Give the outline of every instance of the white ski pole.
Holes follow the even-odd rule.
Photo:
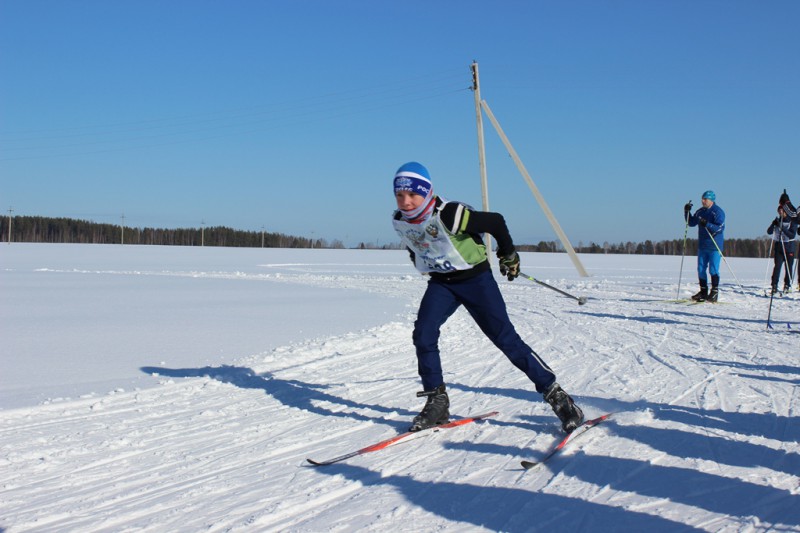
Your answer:
[[[786,246],[785,242],[781,239],[781,244],[783,253],[784,267],[784,271],[786,276],[789,280],[789,290],[791,290],[794,282],[793,278],[793,274],[789,266],[788,257],[786,250]]]
[[[706,226],[705,228],[720,255],[739,286],[744,293],[744,288],[736,276],[729,264],[725,256],[722,252],[719,246],[716,242],[713,236]]]
[[[764,284],[763,284],[766,295],[768,289],[765,287],[771,287],[771,282],[769,282],[769,269],[772,257],[773,247],[774,243],[774,239],[770,239],[770,246],[769,251],[767,257],[767,267],[765,273]]]

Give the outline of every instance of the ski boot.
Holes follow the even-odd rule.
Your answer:
[[[707,301],[713,303],[717,303],[718,299],[718,289],[716,288],[712,288],[709,293],[707,299]]]
[[[708,296],[708,291],[707,287],[703,286],[701,286],[700,291],[692,296],[691,299],[694,301],[699,302],[703,302],[707,300]]]
[[[418,397],[427,396],[427,401],[421,412],[413,419],[412,424],[409,430],[413,432],[418,431],[446,423],[449,421],[449,398],[444,384],[431,391],[425,391],[416,393]]]
[[[558,383],[553,383],[544,393],[544,398],[551,406],[553,410],[562,423],[562,428],[566,433],[570,433],[578,427],[583,422],[584,418],[582,410],[577,406],[569,395],[562,389]]]

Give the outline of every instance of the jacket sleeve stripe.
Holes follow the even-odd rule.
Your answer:
[[[452,226],[449,231],[454,234],[464,230],[466,223],[462,219],[465,215],[465,210],[463,204],[458,203]],[[466,217],[468,220],[468,210],[466,213]]]

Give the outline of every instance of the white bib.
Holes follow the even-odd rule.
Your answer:
[[[415,266],[422,273],[435,272],[449,272],[469,269],[473,266],[464,259],[442,223],[436,211],[425,223],[417,224],[411,224],[402,220],[393,220],[394,227],[404,244],[415,253]]]

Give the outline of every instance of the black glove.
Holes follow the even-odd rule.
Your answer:
[[[707,223],[707,220],[701,217],[701,218],[698,219],[698,224],[703,227],[706,227]]]
[[[781,222],[779,217],[777,217],[773,220],[772,225],[773,227],[777,227]]]
[[[684,212],[686,213],[690,212],[693,206],[692,202],[689,202],[685,204],[684,208]]]
[[[517,252],[514,252],[507,256],[499,257],[499,267],[501,275],[506,276],[510,282],[520,275],[520,259]]]

